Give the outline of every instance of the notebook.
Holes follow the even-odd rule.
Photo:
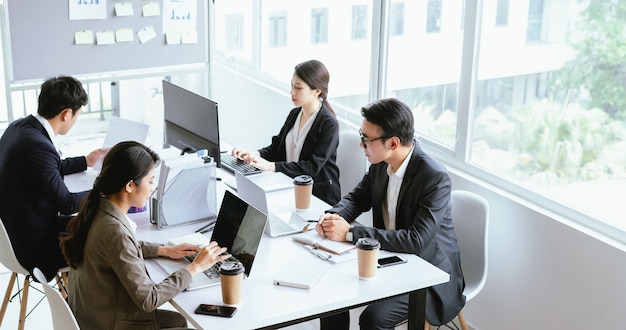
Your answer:
[[[267,236],[275,237],[305,232],[305,228],[308,224],[308,230],[315,229],[314,224],[301,217],[294,211],[283,214],[275,214],[269,211],[266,192],[262,187],[248,177],[236,172],[235,175],[238,195],[243,199],[262,212],[267,215],[268,220],[264,231]]]
[[[328,265],[315,259],[295,259],[288,262],[280,268],[273,278],[273,284],[281,286],[285,286],[304,289],[310,289],[324,273]]]
[[[190,243],[201,246],[215,240],[219,246],[227,248],[227,252],[231,254],[232,258],[225,261],[236,260],[242,263],[245,267],[244,278],[249,277],[266,222],[267,216],[229,191],[225,192],[211,237],[204,242],[190,239]],[[220,284],[219,273],[220,262],[216,264],[208,270],[193,277],[192,283],[188,286],[187,290],[192,290]],[[155,261],[168,273],[174,272],[186,266],[191,261],[184,259],[174,260],[167,258],[156,258]],[[196,239],[200,236],[194,235]]]

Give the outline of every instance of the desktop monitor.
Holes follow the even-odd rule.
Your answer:
[[[194,152],[198,150],[206,149],[208,153],[215,161],[218,167],[221,167],[220,158],[220,152],[218,114],[218,105],[216,102],[185,89],[163,79],[164,119],[164,143],[178,148],[184,152]]]

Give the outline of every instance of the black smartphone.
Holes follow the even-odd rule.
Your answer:
[[[407,261],[404,257],[395,255],[397,256],[393,256],[381,258],[378,259],[378,268],[380,268],[390,266],[407,262]]]
[[[200,304],[195,311],[196,314],[210,315],[214,316],[227,317],[232,317],[236,311],[236,307],[226,306],[220,305],[204,304]]]

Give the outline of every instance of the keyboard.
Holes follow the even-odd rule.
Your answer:
[[[222,167],[231,171],[232,172],[237,171],[245,175],[253,174],[262,172],[262,170],[253,166],[234,156],[226,153],[227,154],[220,154],[220,159]]]
[[[208,269],[202,272],[209,278],[219,278],[220,274],[220,268],[222,264],[225,261],[218,261],[212,266]],[[195,255],[191,255],[193,256],[185,256],[184,258],[191,262],[195,259]],[[230,257],[227,261],[231,259],[235,259]]]

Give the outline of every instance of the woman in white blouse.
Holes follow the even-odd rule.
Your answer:
[[[313,194],[327,203],[333,205],[340,200],[339,170],[336,164],[337,145],[339,141],[338,124],[334,112],[327,99],[330,76],[328,71],[324,64],[316,60],[310,60],[296,65],[291,82],[291,94],[292,102],[296,107],[291,110],[278,134],[272,137],[271,145],[256,151],[251,151],[234,148],[232,154],[244,160],[265,171],[272,171],[281,172],[291,177],[302,175],[309,175],[314,179]]]

